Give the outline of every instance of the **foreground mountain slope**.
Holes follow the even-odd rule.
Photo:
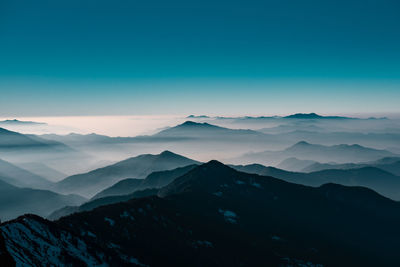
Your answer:
[[[19,188],[1,181],[0,182],[0,220],[9,220],[26,213],[34,213],[43,216],[47,216],[54,211],[62,207],[69,205],[81,205],[86,199],[76,195],[63,195],[55,193],[51,191],[26,188]]]
[[[70,176],[59,182],[55,185],[54,189],[59,192],[66,193],[75,193],[90,197],[121,180],[128,178],[137,178],[142,179],[151,173],[155,171],[167,170],[185,166],[192,164],[197,164],[198,162],[171,152],[169,151],[165,151],[157,155],[146,154],[124,160],[112,165],[92,171],[87,173]]]
[[[350,186],[362,186],[370,188],[385,196],[386,196],[395,200],[400,200],[400,177],[386,171],[373,167],[366,167],[350,169],[330,169],[308,173],[296,172],[291,172],[272,167],[268,167],[258,164],[252,164],[248,165],[237,165],[232,167],[240,171],[262,175],[275,177],[289,182],[312,186],[319,186],[328,183],[335,183]]]
[[[45,220],[29,216],[1,225],[7,248],[13,256],[33,266],[36,259],[45,259],[46,264],[63,264],[68,259],[80,259],[72,246],[59,246],[56,241],[47,243],[48,251],[34,249],[45,237],[58,236],[67,244],[76,239],[80,240],[88,259],[101,258],[103,263],[113,266],[263,266],[317,266],[321,264],[325,266],[397,266],[400,260],[397,255],[400,244],[400,204],[381,196],[370,189],[329,184],[316,188],[293,184],[274,178],[239,172],[216,161],[211,161],[192,170],[161,189],[159,195],[136,199],[97,208],[89,212],[83,212],[64,217],[52,224]],[[33,252],[23,254],[13,247],[21,247]],[[27,244],[26,235],[31,236],[31,229],[36,237]],[[54,248],[59,248],[54,258],[50,256]],[[24,221],[28,225],[20,228]]]

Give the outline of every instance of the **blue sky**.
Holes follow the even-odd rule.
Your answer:
[[[21,1],[1,0],[0,5],[0,115],[9,116],[169,114],[209,113],[214,114],[278,114],[315,111],[320,113],[399,112],[400,80],[400,1],[341,1],[302,1],[292,0],[258,1],[253,0],[241,1],[134,1],[78,1],[74,0],[44,1]]]

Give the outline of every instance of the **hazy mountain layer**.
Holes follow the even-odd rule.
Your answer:
[[[49,188],[52,184],[50,181],[40,176],[30,172],[26,170],[16,166],[6,161],[0,159],[0,176],[2,180],[6,182],[15,186],[24,187],[39,188],[43,189],[44,188]]]
[[[31,172],[35,174],[45,178],[48,180],[55,182],[67,177],[67,175],[48,166],[42,163],[34,162],[26,162],[24,163],[18,163],[18,166]]]
[[[9,220],[26,213],[33,213],[42,216],[47,216],[59,208],[70,205],[81,205],[86,199],[76,195],[62,195],[46,190],[42,190],[26,188],[19,188],[1,181],[0,182],[0,220]]]
[[[279,151],[268,151],[253,153],[249,153],[233,160],[233,161],[238,162],[261,163],[261,164],[265,163],[269,165],[277,164],[283,160],[291,157],[295,157],[302,160],[310,160],[322,162],[337,162],[341,163],[354,162],[362,162],[376,160],[385,157],[392,157],[396,155],[388,151],[375,149],[361,146],[356,144],[352,145],[343,144],[330,146],[326,146],[317,144],[311,144],[304,141],[301,141],[292,146],[288,147],[287,149]]]
[[[70,263],[96,265],[101,263],[113,266],[194,266],[241,266],[272,265],[315,266],[319,264],[330,266],[395,266],[398,262],[397,249],[400,245],[400,204],[383,197],[369,189],[328,184],[317,188],[288,183],[278,179],[238,172],[213,160],[188,172],[161,190],[159,196],[140,198],[97,208],[91,211],[73,214],[53,223],[34,216],[26,216],[1,225],[6,246],[13,258],[25,264],[36,266],[38,262],[49,265]]]
[[[173,153],[168,151],[165,151],[158,155],[154,155],[148,154],[135,157],[119,162],[115,164],[86,173],[70,176],[59,182],[55,185],[54,190],[66,193],[76,193],[84,196],[91,197],[101,191],[119,181],[128,178],[133,178],[133,177],[142,179],[154,171],[168,170],[193,164],[197,164],[198,162]]]

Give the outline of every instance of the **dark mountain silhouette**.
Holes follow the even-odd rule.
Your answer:
[[[154,171],[168,170],[193,164],[198,164],[198,162],[168,151],[165,151],[158,155],[146,154],[124,160],[112,165],[103,168],[97,169],[87,173],[70,176],[57,183],[54,188],[57,192],[70,193],[75,193],[90,197],[121,180],[134,177],[137,178],[142,179]]]
[[[350,169],[368,167],[376,167],[391,173],[395,175],[400,176],[400,158],[396,157],[387,157],[377,161],[362,163],[352,163],[338,164],[320,163],[316,162],[302,169],[303,172],[311,172],[329,169]]]
[[[312,160],[317,161],[345,163],[350,162],[362,162],[376,160],[385,157],[392,157],[396,155],[388,151],[365,147],[355,144],[352,145],[344,144],[330,146],[326,146],[317,144],[312,144],[304,141],[300,141],[294,145],[287,148],[287,149],[279,151],[269,151],[249,153],[233,160],[237,161],[266,164],[270,165],[277,164],[286,158],[295,157],[302,160]]]
[[[322,116],[315,113],[298,113],[291,115],[283,117],[283,118],[290,119],[353,119],[353,118],[337,116]]]
[[[47,216],[54,211],[62,207],[70,205],[81,205],[86,199],[76,195],[62,195],[46,190],[42,190],[26,188],[21,188],[14,186],[0,180],[0,220],[8,220],[27,213],[34,213],[43,216]]]
[[[133,192],[136,191],[140,184],[142,183],[143,179],[139,179],[129,178],[120,181],[113,185],[107,188],[95,195],[92,199],[95,199],[110,196],[121,195],[125,195]]]
[[[6,161],[0,159],[0,179],[6,182],[15,186],[22,187],[42,188],[40,189],[49,188],[52,184],[52,182],[40,176],[30,172],[26,170],[16,166]]]
[[[335,183],[348,186],[362,186],[370,188],[385,196],[386,196],[395,200],[400,200],[400,176],[396,176],[393,174],[378,168],[372,167],[366,167],[343,170],[337,169],[330,169],[308,173],[296,172],[291,172],[272,167],[268,167],[258,164],[250,164],[252,165],[239,166],[231,166],[240,171],[262,175],[275,177],[289,182],[312,186],[319,186],[328,183]]]
[[[204,115],[190,115],[185,118],[187,118],[191,119],[192,118],[203,119],[207,119],[211,117]]]
[[[40,138],[36,136],[30,135],[26,135],[4,129],[5,128],[0,128],[0,150],[21,149],[34,148],[47,149],[54,148],[63,149],[67,149],[68,147],[61,143]]]
[[[154,188],[160,188],[168,184],[178,177],[183,175],[197,166],[195,164],[182,167],[171,170],[154,172],[149,175],[144,179],[125,179],[120,181],[108,188],[102,191],[95,195],[92,199],[103,198],[101,197],[120,195],[124,195],[129,194],[135,191],[140,190]]]
[[[52,222],[30,215],[1,224],[5,245],[13,257],[28,265],[36,261],[43,265],[72,264],[95,265],[101,263],[119,266],[139,265],[158,266],[225,266],[315,266],[319,264],[326,266],[396,266],[398,262],[398,248],[400,244],[400,204],[384,197],[367,188],[328,184],[315,188],[289,183],[275,178],[239,172],[216,161],[212,161],[195,168],[160,190],[159,196],[151,196],[99,207],[91,211],[76,213]]]

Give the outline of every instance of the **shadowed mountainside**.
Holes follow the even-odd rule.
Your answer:
[[[129,266],[141,265],[158,266],[189,266],[195,264],[211,266],[253,266],[262,263],[270,265],[314,265],[319,264],[333,266],[389,266],[398,264],[397,248],[400,244],[400,204],[384,197],[366,188],[328,184],[315,188],[290,183],[274,178],[239,172],[216,161],[212,161],[195,168],[160,190],[158,196],[151,196],[100,207],[88,212],[77,213],[63,218],[53,223],[34,216],[26,216],[1,225],[6,245],[14,258],[31,266],[33,261],[38,259],[44,264],[76,262],[75,264],[87,262]],[[72,241],[80,238],[81,249],[77,250]],[[48,249],[44,250],[39,244],[45,244]]]
[[[272,167],[268,167],[258,164],[252,164],[246,165],[231,166],[240,171],[262,175],[275,177],[289,182],[313,186],[320,186],[327,183],[335,183],[348,186],[362,186],[370,188],[378,192],[379,193],[395,200],[400,200],[400,177],[378,168],[372,167],[366,167],[343,170],[339,169],[330,169],[308,173],[296,172],[291,172]]]

